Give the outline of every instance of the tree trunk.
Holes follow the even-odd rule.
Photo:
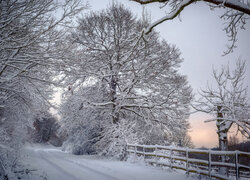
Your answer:
[[[225,123],[222,123],[223,120],[220,118],[223,118],[222,108],[221,106],[217,106],[217,124],[216,122],[218,131],[217,132],[219,140],[219,147],[220,151],[228,151],[228,144],[227,133],[228,129],[226,128]],[[226,176],[228,173],[228,169],[225,167],[219,167],[219,173]],[[225,155],[221,155],[220,159],[222,163],[223,162],[226,162],[226,157]]]
[[[116,94],[117,80],[115,76],[113,74],[111,77],[110,87],[111,91],[110,93],[111,97],[111,102],[113,102],[112,109],[112,121],[114,124],[118,123],[119,117],[119,115],[116,111]]]
[[[5,175],[5,171],[1,158],[0,160],[0,179],[4,177]]]

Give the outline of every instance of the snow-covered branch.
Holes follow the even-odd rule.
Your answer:
[[[151,32],[154,27],[164,22],[164,21],[171,20],[178,16],[185,7],[189,5],[194,1],[192,0],[183,0],[182,2],[177,5],[176,9],[172,10],[174,11],[172,12],[158,20],[149,25],[143,32],[143,33],[147,34]]]
[[[131,0],[129,1],[134,1],[143,5],[147,5],[152,3],[156,3],[156,2],[161,4],[161,8],[166,7],[167,10],[166,15],[152,23],[142,32],[146,34],[147,34],[152,31],[153,28],[158,25],[166,21],[171,20],[177,17],[182,12],[184,8],[190,5],[194,4],[198,2],[205,2],[212,8],[224,8],[225,12],[221,16],[220,18],[224,20],[226,25],[224,29],[229,39],[230,43],[230,45],[228,45],[227,49],[224,53],[224,56],[225,55],[233,51],[233,50],[236,46],[237,36],[239,29],[244,29],[250,14],[250,4],[249,0]]]

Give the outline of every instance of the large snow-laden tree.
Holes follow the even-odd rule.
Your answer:
[[[213,118],[209,120],[206,120],[206,122],[216,121],[218,138],[219,140],[219,146],[220,150],[224,151],[228,151],[228,138],[227,136],[229,131],[233,125],[236,125],[237,131],[249,139],[250,137],[250,107],[249,100],[247,94],[247,87],[244,86],[245,65],[245,61],[238,61],[235,70],[230,71],[229,67],[224,67],[219,71],[213,70],[213,76],[217,85],[213,88],[209,86],[206,90],[202,90],[201,93],[202,98],[199,101],[195,107],[199,111],[211,114]],[[225,157],[222,157],[222,161],[226,161]],[[226,173],[224,169],[222,173]]]
[[[74,41],[71,49],[74,53],[74,58],[71,77],[71,83],[70,90],[76,92],[70,94],[79,95],[78,90],[85,88],[77,101],[79,109],[75,109],[75,115],[81,111],[89,114],[90,113],[87,109],[93,109],[92,111],[101,111],[106,112],[104,120],[98,123],[110,124],[104,130],[106,135],[113,136],[122,132],[120,125],[132,122],[137,126],[141,126],[143,131],[140,136],[141,137],[146,134],[146,127],[148,135],[152,131],[158,132],[161,137],[165,137],[166,142],[174,136],[172,133],[177,132],[183,132],[183,138],[187,132],[188,124],[186,120],[189,109],[188,105],[191,99],[191,90],[185,77],[180,75],[177,70],[182,61],[178,49],[168,44],[164,41],[159,40],[157,33],[153,32],[147,38],[146,42],[139,40],[143,37],[137,36],[144,26],[144,23],[135,19],[131,13],[121,5],[114,4],[106,10],[96,13],[92,13],[79,20],[79,25],[77,29],[69,40]],[[107,133],[110,129],[114,130],[113,133]],[[155,139],[156,143],[164,138]],[[92,118],[88,120],[93,122],[96,118]],[[85,82],[90,79],[93,80],[89,83]],[[66,113],[72,113],[71,108]],[[111,141],[106,136],[102,138]],[[104,142],[103,145],[110,145]],[[67,68],[67,73],[71,70]],[[130,129],[124,129],[125,132]],[[66,56],[65,59],[71,58]],[[79,54],[77,58],[75,54]],[[68,74],[66,79],[70,77]],[[114,132],[116,130],[121,132]],[[84,87],[89,85],[90,87]]]
[[[225,26],[224,30],[226,33],[231,43],[229,44],[227,50],[223,53],[226,54],[231,53],[236,46],[237,36],[237,34],[240,29],[245,29],[245,26],[249,18],[250,12],[250,1],[248,0],[131,0],[129,1],[134,1],[140,3],[140,4],[145,5],[153,3],[160,3],[160,7],[167,10],[165,16],[159,19],[152,23],[146,28],[143,31],[143,33],[147,34],[151,32],[153,28],[162,23],[166,21],[171,20],[179,16],[183,10],[187,7],[196,3],[204,2],[208,4],[212,9],[217,8],[225,9],[223,14],[219,17],[224,20],[226,25]]]
[[[19,156],[18,153],[23,142],[25,132],[26,126],[32,126],[33,115],[40,111],[46,111],[48,110],[46,97],[51,94],[51,90],[47,83],[51,80],[49,65],[53,65],[58,53],[55,51],[54,44],[63,34],[63,27],[69,23],[71,18],[83,9],[78,0],[72,0],[62,1],[59,3],[52,0],[6,0],[0,2],[0,91],[0,123],[1,143],[0,154],[0,177],[5,176],[13,179],[15,174],[11,174],[16,167],[16,163]],[[60,12],[57,16],[53,13]]]

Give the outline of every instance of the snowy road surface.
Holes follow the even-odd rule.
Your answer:
[[[195,179],[191,177],[187,177],[184,173],[180,172],[170,171],[141,164],[111,160],[104,159],[96,156],[78,156],[66,153],[58,149],[51,146],[42,146],[29,146],[24,149],[25,156],[24,161],[25,164],[29,165],[30,168],[37,169],[40,174],[46,174],[48,180],[164,180],[190,180]],[[39,179],[39,177],[35,178],[32,177],[32,179]]]

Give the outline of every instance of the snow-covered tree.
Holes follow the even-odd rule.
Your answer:
[[[191,90],[187,83],[186,78],[178,73],[178,68],[182,60],[178,49],[159,39],[157,33],[153,32],[147,38],[146,42],[140,41],[142,37],[138,35],[145,26],[143,22],[135,19],[130,11],[118,4],[114,4],[107,9],[100,12],[90,14],[79,20],[79,26],[69,39],[73,42],[71,50],[77,55],[72,63],[73,67],[66,72],[73,71],[71,75],[71,80],[67,77],[72,84],[69,89],[74,91],[73,96],[80,96],[74,100],[71,98],[67,99],[75,105],[73,109],[66,104],[67,108],[63,108],[64,113],[69,122],[80,120],[81,124],[84,120],[87,127],[92,122],[101,133],[100,140],[96,143],[103,151],[111,148],[111,142],[115,142],[120,139],[126,141],[130,133],[133,141],[157,143],[165,143],[169,141],[175,132],[182,132],[183,136],[186,135],[188,124],[186,120],[189,109],[189,103],[191,99]],[[74,122],[77,124],[76,128],[79,128],[79,122]],[[70,119],[67,113],[70,114]]]
[[[139,3],[143,5],[145,5],[153,3],[160,3],[160,7],[166,9],[166,15],[158,20],[152,23],[146,28],[144,29],[143,33],[147,34],[151,32],[154,27],[166,21],[171,20],[179,16],[181,13],[185,8],[185,7],[193,5],[200,2],[204,2],[208,4],[212,9],[217,8],[225,9],[224,13],[219,17],[224,20],[226,25],[224,29],[231,43],[228,47],[228,49],[223,54],[227,54],[233,51],[233,50],[236,46],[235,44],[237,40],[237,34],[240,28],[241,29],[245,29],[245,26],[250,14],[250,1],[248,0],[131,0],[129,1],[134,1]]]
[[[249,100],[247,94],[247,87],[244,86],[245,65],[245,61],[238,61],[236,65],[236,70],[230,71],[229,67],[222,67],[221,71],[213,70],[213,76],[215,80],[216,84],[216,88],[209,87],[205,90],[202,90],[201,93],[202,98],[200,99],[195,108],[200,111],[211,114],[214,118],[205,121],[207,122],[216,121],[218,138],[219,138],[219,146],[220,150],[224,151],[228,150],[228,139],[227,134],[232,126],[232,125],[236,125],[237,129],[240,133],[250,139],[250,107]],[[222,161],[226,161],[223,158]]]
[[[249,101],[247,95],[247,87],[244,86],[245,62],[239,61],[237,63],[236,70],[230,71],[229,67],[222,67],[220,72],[213,70],[213,76],[215,80],[216,84],[216,88],[209,87],[205,90],[202,90],[201,94],[202,98],[196,107],[199,110],[214,115],[214,119],[208,120],[206,122],[213,121],[217,122],[218,131],[220,146],[221,150],[227,150],[227,133],[233,124],[237,125],[237,130],[245,136],[249,138],[250,136],[250,116],[249,112],[250,108]]]
[[[63,35],[63,27],[68,24],[70,19],[81,10],[83,9],[78,0],[70,0],[58,2],[51,0],[6,0],[0,2],[0,90],[0,131],[1,143],[0,154],[0,168],[0,177],[5,175],[11,178],[15,178],[11,174],[16,166],[15,165],[19,156],[18,153],[25,137],[26,126],[32,126],[34,116],[39,110],[44,111],[48,110],[48,103],[47,99],[51,93],[51,88],[48,86],[51,78],[49,65],[54,65],[54,59],[56,59],[57,52],[54,46],[55,42]],[[60,10],[61,15],[56,17],[55,13]]]
[[[1,37],[0,41],[1,49],[0,55],[1,59],[0,70],[0,94],[1,92],[0,100],[1,106],[4,106],[2,102],[14,94],[15,94],[14,83],[20,82],[23,79],[33,80],[36,79],[41,81],[45,81],[45,79],[41,78],[39,73],[32,74],[31,70],[38,66],[40,67],[33,71],[37,71],[42,68],[46,69],[49,64],[53,64],[53,60],[55,57],[55,52],[53,46],[55,41],[61,37],[64,30],[57,28],[61,25],[67,25],[69,18],[70,18],[82,9],[78,1],[74,0],[67,1],[61,4],[55,2],[51,0],[44,1],[40,0],[32,1],[34,0],[22,1],[9,0],[5,1],[1,1],[0,8],[1,12],[0,17],[0,33]],[[59,10],[63,12],[60,18],[55,18],[52,14]]]

